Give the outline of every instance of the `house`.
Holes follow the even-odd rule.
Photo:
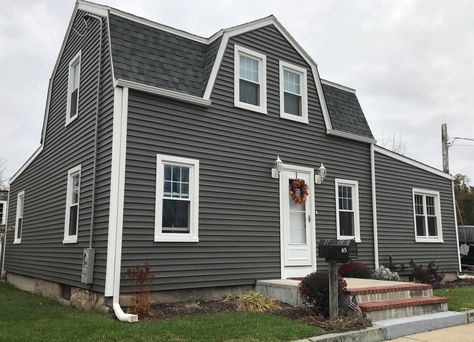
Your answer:
[[[355,239],[358,245],[358,260],[374,268],[392,258],[396,262],[426,263],[434,259],[443,271],[455,274],[460,268],[451,176],[427,165],[377,146],[353,89],[320,78],[317,65],[274,16],[225,29],[207,39],[111,8],[78,0],[50,80],[40,147],[12,179],[8,222],[16,228],[8,233],[5,265],[9,281],[21,287],[31,283],[52,284],[68,298],[78,288],[110,298],[118,318],[125,320],[136,319],[122,312],[119,299],[134,291],[126,269],[148,262],[155,277],[152,288],[159,301],[223,294],[236,288],[254,286],[257,279],[298,277],[327,268],[325,261],[316,257],[317,241],[328,238]]]

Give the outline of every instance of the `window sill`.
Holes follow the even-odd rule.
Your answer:
[[[267,115],[267,111],[266,107],[262,106],[257,106],[245,103],[239,102],[238,101],[234,103],[234,106],[240,108],[245,109],[251,111],[257,112],[263,114]]]
[[[360,237],[350,236],[338,236],[337,239],[340,240],[355,240],[356,243],[361,243],[361,241]]]
[[[199,238],[195,236],[187,235],[182,236],[182,234],[176,234],[168,233],[170,234],[163,233],[163,234],[155,236],[154,238],[154,242],[199,242]]]
[[[442,238],[430,239],[416,237],[415,240],[416,243],[444,243],[444,240]]]
[[[68,115],[66,118],[65,127],[66,127],[77,119],[78,115],[77,113],[76,115],[71,118],[68,118]]]
[[[284,113],[280,113],[280,117],[284,119],[285,119],[302,123],[309,124],[308,118],[304,116],[299,116],[291,114]]]
[[[63,239],[63,244],[73,244],[77,243],[77,236],[73,236],[75,237],[68,237]]]

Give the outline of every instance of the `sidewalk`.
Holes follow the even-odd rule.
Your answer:
[[[463,325],[427,332],[411,335],[395,339],[389,341],[396,342],[437,342],[447,342],[451,341],[468,342],[474,342],[474,323]]]

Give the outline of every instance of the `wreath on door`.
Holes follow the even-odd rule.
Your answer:
[[[309,193],[308,188],[308,187],[303,179],[295,179],[292,183],[290,188],[289,193],[293,201],[297,204],[302,204],[306,202]]]

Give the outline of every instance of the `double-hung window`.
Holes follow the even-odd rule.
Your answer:
[[[350,180],[337,179],[335,180],[336,200],[336,216],[337,238],[340,239],[354,239],[360,243],[359,201],[358,188],[358,182]]]
[[[23,216],[24,218],[24,207],[25,193],[26,192],[22,191],[17,194],[16,214],[15,231],[14,240],[14,244],[18,244],[21,243],[23,229],[24,223]]]
[[[70,61],[69,66],[68,86],[67,103],[66,126],[75,119],[78,117],[79,103],[80,78],[81,60],[81,51]]]
[[[307,85],[307,70],[304,68],[280,61],[280,117],[301,122],[308,123]]]
[[[420,189],[413,189],[414,222],[415,224],[415,242],[443,242],[441,222],[440,205],[439,192]]]
[[[78,235],[79,213],[80,193],[81,171],[81,166],[79,165],[69,170],[68,173],[67,183],[66,202],[65,226],[63,243],[76,243]]]
[[[234,45],[234,105],[246,109],[263,113],[267,113],[266,94],[266,56],[262,54],[237,45]]]
[[[155,223],[155,241],[192,242],[198,242],[199,179],[199,160],[163,155],[157,155],[157,171],[156,194]]]
[[[5,225],[6,223],[6,219],[7,203],[6,201],[0,201],[0,225]]]

